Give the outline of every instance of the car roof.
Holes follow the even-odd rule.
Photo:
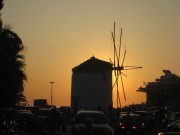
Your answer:
[[[137,111],[134,113],[143,114],[153,114],[151,112],[145,111]]]
[[[77,112],[77,114],[84,113],[82,114],[88,113],[86,114],[91,113],[98,114],[96,113],[101,114],[105,114],[101,111],[95,110],[81,110]]]
[[[133,116],[141,117],[139,116],[141,115],[137,114],[131,113],[128,115],[132,117]],[[120,116],[127,116],[127,113],[122,113],[124,114],[120,114]]]
[[[15,110],[14,113],[19,113],[30,114],[34,114],[29,110]]]
[[[52,110],[52,108],[39,108],[39,110]]]

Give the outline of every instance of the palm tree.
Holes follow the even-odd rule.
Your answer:
[[[3,7],[3,0],[0,0],[0,11]]]
[[[24,72],[25,62],[24,56],[22,53],[24,49],[24,47],[22,41],[19,37],[15,32],[11,31],[11,29],[9,26],[5,26],[5,27],[1,29],[0,36],[0,107],[8,107],[16,105],[20,100],[24,99],[23,93],[24,87],[24,81],[26,80],[26,76]]]
[[[1,12],[0,14],[0,32],[1,34],[2,23],[1,16]],[[0,0],[0,12],[3,7],[3,0]]]

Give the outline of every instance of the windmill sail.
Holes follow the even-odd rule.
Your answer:
[[[128,77],[121,71],[125,70],[129,70],[142,68],[143,67],[133,66],[124,66],[124,64],[126,56],[127,51],[125,50],[122,58],[122,62],[120,64],[121,53],[122,43],[121,45],[122,35],[122,27],[120,31],[120,36],[119,45],[117,49],[116,46],[116,24],[114,21],[114,29],[112,33],[111,31],[112,36],[114,51],[113,50],[114,54],[114,58],[113,61],[110,59],[111,64],[113,65],[113,69],[112,69],[114,73],[115,79],[114,83],[112,87],[112,89],[114,89],[116,85],[117,97],[117,109],[120,105],[121,108],[120,96],[119,91],[119,75],[121,79],[121,85],[123,93],[124,100],[126,101],[126,97],[124,85],[123,81],[123,77],[122,76]],[[118,53],[117,51],[118,49]]]

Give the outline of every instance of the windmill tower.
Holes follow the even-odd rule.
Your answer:
[[[98,59],[93,56],[89,59],[77,66],[72,69],[73,74],[72,75],[71,97],[71,110],[72,112],[76,112],[81,109],[97,109],[98,105],[102,107],[104,111],[107,111],[107,109],[111,104],[112,106],[112,63],[108,62]]]
[[[125,50],[122,58],[121,53],[122,44],[121,46],[122,35],[122,29],[121,27],[120,32],[119,45],[117,49],[116,41],[117,43],[116,38],[116,24],[114,21],[114,28],[112,33],[111,31],[112,36],[114,51],[114,55],[113,62],[110,58],[110,61],[113,66],[112,71],[114,71],[115,80],[112,87],[112,91],[116,87],[117,96],[116,100],[117,98],[117,108],[120,107],[121,109],[121,104],[119,90],[119,78],[120,76],[121,83],[124,99],[126,102],[126,96],[124,88],[123,77],[123,76],[128,77],[121,71],[125,70],[129,70],[142,68],[143,67],[133,66],[124,66],[124,65],[126,54],[127,51]]]

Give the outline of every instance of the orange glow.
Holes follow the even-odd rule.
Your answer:
[[[58,0],[51,1],[45,0],[31,1],[17,0],[19,1],[4,0],[4,6],[1,17],[4,23],[12,24],[14,30],[21,38],[27,50],[25,54],[26,60],[26,67],[25,71],[29,80],[25,84],[25,88],[24,93],[30,105],[33,105],[33,100],[42,98],[47,99],[50,105],[50,81],[54,81],[53,96],[53,103],[58,106],[69,106],[70,104],[72,68],[88,59],[94,55],[96,58],[109,61],[109,58],[113,59],[113,46],[111,36],[114,20],[123,30],[123,49],[127,49],[127,56],[124,65],[141,66],[144,68],[143,69],[124,72],[128,76],[123,78],[124,85],[127,99],[125,103],[122,91],[121,83],[119,80],[119,90],[122,106],[145,102],[146,98],[146,94],[135,92],[139,87],[143,86],[143,82],[151,82],[161,75],[163,69],[168,69],[177,75],[180,74],[180,65],[177,60],[180,56],[179,52],[180,48],[179,44],[180,18],[180,1],[159,0],[157,1],[142,1],[144,0],[134,1],[129,0],[123,1],[118,0],[112,1],[107,0],[93,1],[88,1],[78,0],[74,1]],[[113,106],[116,107],[116,88],[113,91]]]

